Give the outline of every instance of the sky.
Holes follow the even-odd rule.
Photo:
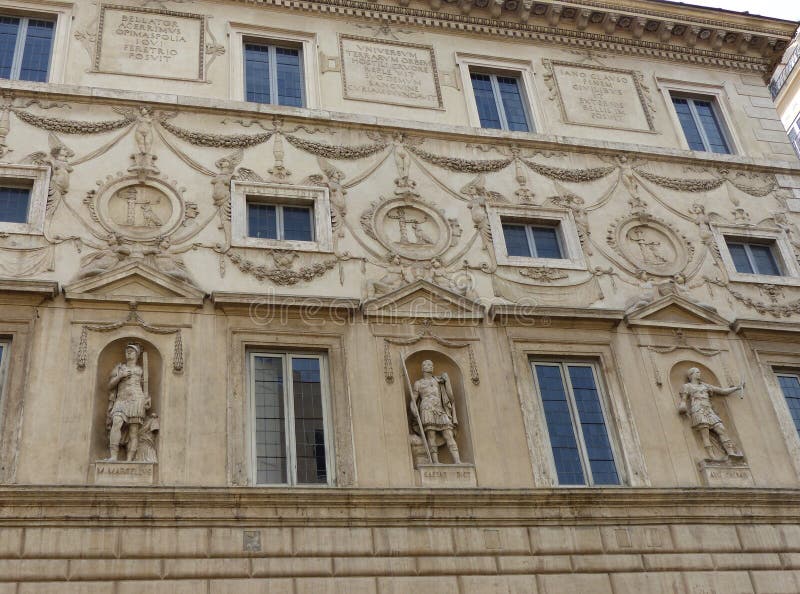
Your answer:
[[[748,11],[754,14],[796,21],[800,21],[800,0],[762,0],[758,1],[750,0],[685,0],[685,3],[690,4],[713,7],[742,12]]]

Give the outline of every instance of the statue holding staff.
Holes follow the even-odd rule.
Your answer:
[[[461,464],[459,452],[455,439],[458,423],[452,386],[447,372],[437,377],[433,374],[434,368],[432,360],[424,360],[422,364],[422,377],[411,385],[411,400],[409,406],[427,443],[432,463],[439,464],[438,449],[440,445],[446,444],[451,454],[454,464]]]

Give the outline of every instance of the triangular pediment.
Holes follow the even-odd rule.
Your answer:
[[[483,307],[475,301],[424,280],[420,280],[363,303],[363,310],[366,316],[413,318],[448,319],[478,319],[484,316]]]
[[[194,286],[165,274],[141,262],[133,262],[119,268],[88,278],[80,280],[65,287],[66,299],[98,301],[119,301],[128,302],[133,300],[144,303],[164,303],[201,304],[205,293]]]
[[[676,328],[687,328],[726,331],[730,329],[730,322],[710,307],[697,303],[679,295],[672,294],[662,297],[648,304],[636,307],[628,311],[626,315],[626,320],[629,325],[658,326]]]

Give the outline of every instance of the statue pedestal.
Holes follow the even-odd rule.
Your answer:
[[[477,487],[477,482],[475,468],[473,464],[422,464],[417,467],[417,485],[423,487],[443,487],[447,488],[468,487]]]
[[[697,463],[702,478],[705,485],[711,487],[751,487],[755,486],[751,471],[746,463],[742,462],[722,461],[703,460]]]
[[[155,464],[148,462],[117,462],[97,461],[94,465],[94,483],[99,485],[124,486],[140,485],[144,486],[153,484],[155,476],[154,469]]]

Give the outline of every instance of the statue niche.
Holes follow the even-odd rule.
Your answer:
[[[160,425],[159,415],[162,378],[162,359],[157,349],[151,344],[139,338],[121,338],[110,343],[102,351],[98,361],[93,429],[92,455],[96,462],[96,482],[100,482],[101,474],[106,478],[120,471],[113,466],[128,463],[142,463],[146,465],[129,471],[129,478],[142,478],[146,482],[152,482],[152,465],[158,462],[156,441]]]
[[[424,350],[415,353],[404,359],[407,389],[406,404],[409,426],[409,441],[415,466],[420,472],[421,485],[434,486],[475,486],[472,448],[468,436],[468,417],[461,371],[456,363],[448,357],[436,351]]]

